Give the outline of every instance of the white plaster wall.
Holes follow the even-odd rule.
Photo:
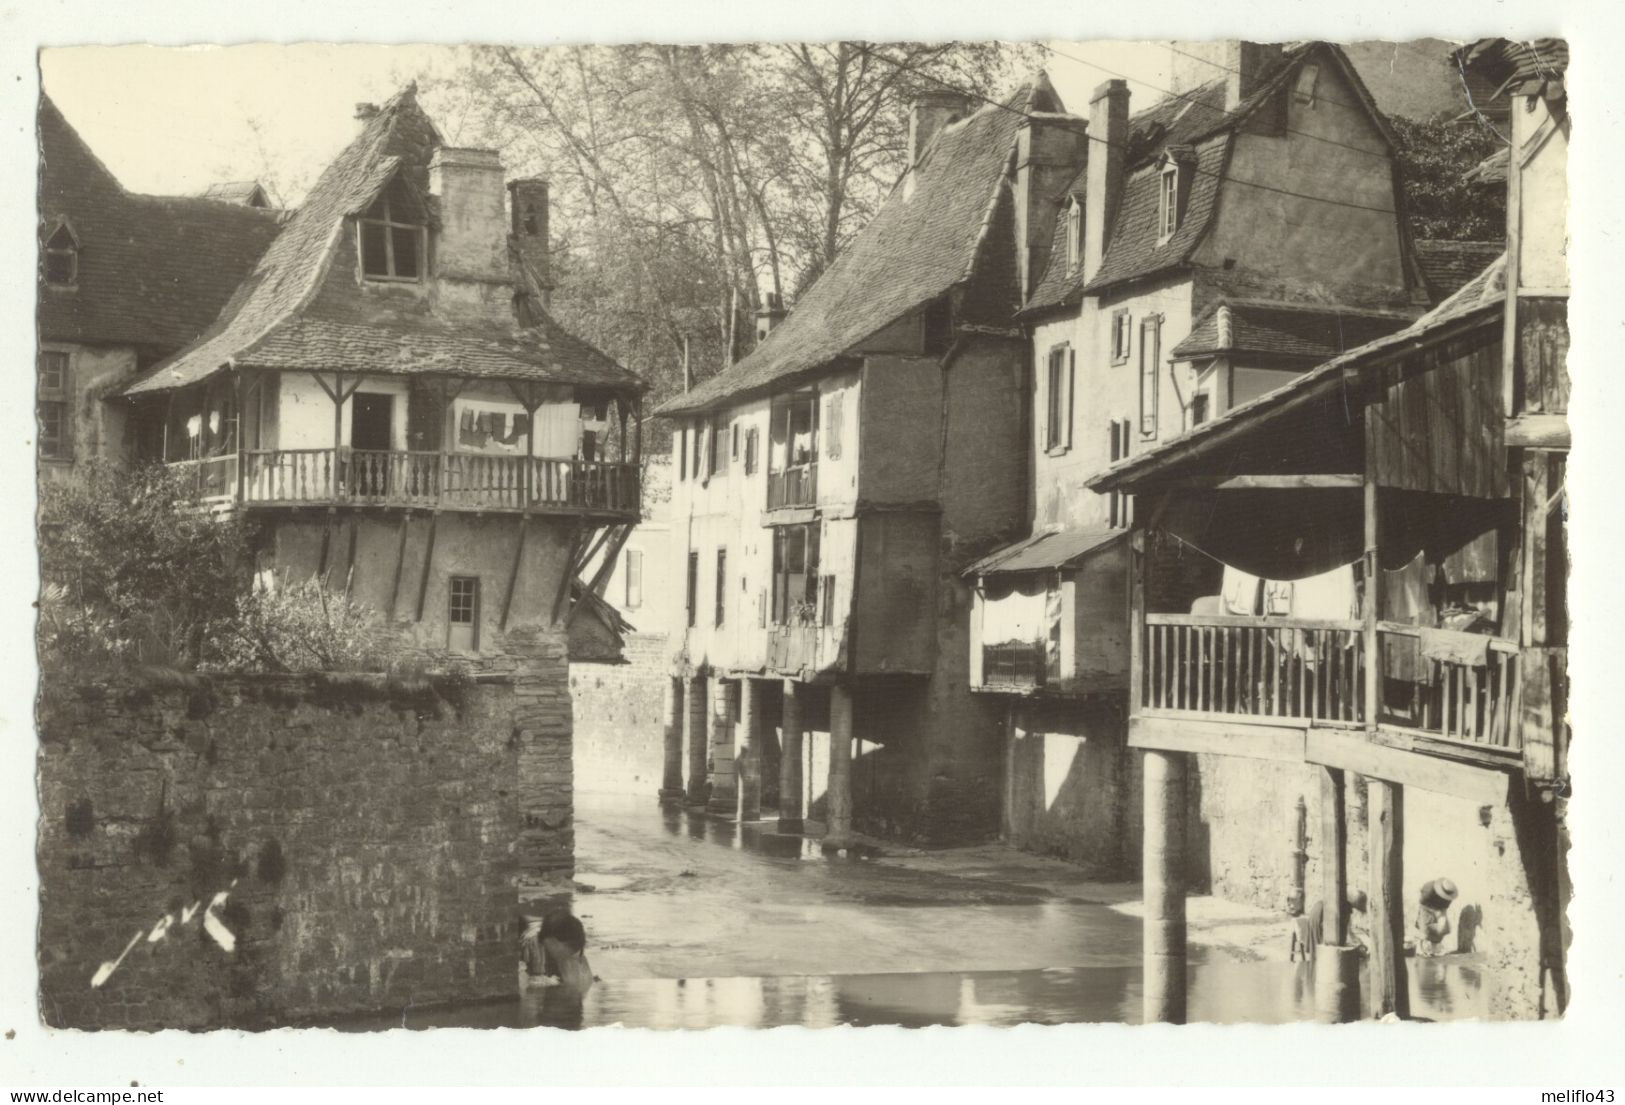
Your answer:
[[[1569,279],[1566,255],[1568,195],[1567,176],[1568,137],[1565,126],[1552,117],[1549,105],[1539,97],[1516,98],[1513,105],[1514,140],[1526,161],[1520,183],[1521,235],[1519,254],[1520,290],[1567,290]],[[1533,110],[1526,110],[1526,104],[1533,102]]]

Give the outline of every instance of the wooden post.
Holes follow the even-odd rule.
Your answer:
[[[740,700],[736,746],[736,776],[738,792],[737,818],[740,822],[760,820],[761,814],[762,691],[762,683],[758,680],[746,677],[739,680]]]
[[[1144,818],[1142,870],[1144,902],[1143,939],[1143,1022],[1185,1024],[1187,1012],[1186,963],[1186,909],[1184,879],[1185,786],[1183,753],[1146,749],[1143,764]]]
[[[1323,928],[1320,946],[1315,950],[1314,985],[1316,1019],[1324,1023],[1342,1023],[1359,1019],[1359,979],[1360,953],[1348,943],[1349,912],[1345,860],[1346,832],[1344,813],[1344,771],[1326,768],[1321,770],[1321,857]]]
[[[423,618],[427,589],[432,567],[436,539],[439,510],[431,512],[419,590],[417,600],[415,622],[421,622]]]
[[[842,685],[830,686],[830,738],[827,799],[827,825],[823,843],[824,850],[845,848],[851,844],[853,809],[851,778],[853,742],[852,694],[850,688]]]
[[[1368,456],[1363,499],[1365,550],[1364,554],[1365,600],[1362,611],[1364,664],[1364,722],[1367,733],[1373,736],[1377,731],[1382,669],[1377,625],[1380,600],[1381,573],[1378,558],[1378,545],[1380,538],[1378,487],[1370,470],[1373,460]]]
[[[244,500],[246,476],[246,458],[245,437],[243,424],[244,416],[245,385],[244,370],[238,369],[234,374],[235,411],[236,425],[235,435],[236,465],[236,502],[240,505]]]
[[[528,509],[520,515],[516,549],[505,594],[499,629],[506,631],[515,593],[521,576],[521,571],[526,545],[527,529],[529,514]]]
[[[707,762],[708,727],[707,723],[710,713],[708,680],[704,677],[695,677],[688,682],[686,698],[685,728],[688,756],[687,804],[704,806],[708,795]]]
[[[332,469],[330,479],[330,497],[335,500],[339,497],[342,431],[342,409],[344,401],[342,374],[336,373],[334,379],[334,390],[330,393],[333,401],[333,436]]]
[[[1409,1017],[1408,982],[1404,953],[1405,905],[1403,898],[1403,788],[1398,784],[1373,778],[1368,780],[1367,805],[1369,859],[1368,908],[1373,941],[1370,956],[1369,1015],[1377,1020],[1392,1012],[1401,1018]]]
[[[1143,652],[1145,605],[1145,559],[1146,531],[1136,527],[1131,536],[1130,571],[1130,675],[1128,708],[1131,715],[1138,713],[1143,703]]]
[[[675,677],[668,677],[664,702],[663,763],[663,775],[659,798],[662,803],[680,802],[683,796],[683,757],[684,681]]]
[[[800,833],[804,827],[804,783],[802,766],[804,735],[802,685],[795,680],[785,679],[783,685],[780,744],[779,814],[778,831]]]

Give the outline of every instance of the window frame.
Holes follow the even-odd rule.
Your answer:
[[[470,651],[479,651],[481,646],[481,632],[480,619],[481,595],[480,576],[450,575],[448,579],[447,604],[448,638],[453,626],[467,625],[470,629]],[[463,595],[459,596],[459,588],[467,584]],[[460,610],[466,611],[466,619],[458,616]]]
[[[770,621],[774,626],[791,627],[808,623],[793,620],[791,613],[794,606],[809,605],[813,611],[813,624],[817,624],[821,531],[819,521],[772,526],[772,569],[770,579]],[[789,571],[792,532],[799,535],[801,570]],[[801,584],[798,595],[791,581],[800,578]]]
[[[1310,62],[1303,65],[1293,83],[1293,101],[1313,109],[1318,100],[1318,84],[1321,68],[1318,62]]]
[[[73,458],[72,394],[72,355],[67,349],[41,348],[36,355],[36,452],[38,459],[56,462],[71,462]],[[50,411],[56,423],[56,432],[48,438],[46,431],[46,411]],[[47,363],[52,364],[55,377],[54,384],[47,381]]]
[[[1069,272],[1076,271],[1082,262],[1083,252],[1083,206],[1074,196],[1069,202],[1066,218],[1066,241]]]
[[[1178,161],[1169,159],[1161,169],[1159,178],[1158,245],[1166,244],[1178,230],[1180,225],[1181,166]]]
[[[715,586],[714,627],[721,628],[726,624],[726,581],[727,551],[725,546],[717,548],[715,560]]]
[[[1045,428],[1045,450],[1048,455],[1057,455],[1065,452],[1071,448],[1075,392],[1075,353],[1069,343],[1060,343],[1051,347],[1047,358]]]
[[[362,282],[408,284],[420,284],[424,282],[428,267],[428,228],[426,224],[395,221],[392,216],[389,193],[396,186],[394,181],[379,192],[379,195],[366,211],[357,217],[356,237],[358,272]],[[414,276],[400,276],[396,270],[394,230],[410,230],[415,232],[417,244],[417,270]],[[365,241],[367,227],[382,227],[386,273],[373,273],[368,271]],[[380,204],[383,213],[381,218],[371,214]]]
[[[1113,310],[1112,317],[1111,350],[1111,364],[1116,365],[1127,364],[1132,355],[1132,318],[1130,308],[1124,307]]]
[[[698,575],[699,569],[699,551],[690,549],[688,556],[686,599],[686,626],[691,629],[697,626]]]

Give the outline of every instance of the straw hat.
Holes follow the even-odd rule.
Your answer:
[[[1421,901],[1433,909],[1445,909],[1458,897],[1458,890],[1455,884],[1447,878],[1438,878],[1423,885],[1421,889]]]

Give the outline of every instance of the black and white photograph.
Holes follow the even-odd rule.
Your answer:
[[[1583,141],[1611,63],[1564,28],[1494,11],[1425,34],[1269,35],[1107,37],[1079,13],[1048,34],[729,38],[727,34],[475,37],[442,12],[440,42],[240,38],[42,40],[24,74],[34,190],[6,210],[36,232],[17,339],[16,410],[33,434],[12,462],[17,646],[8,742],[25,745],[36,805],[15,817],[31,1031],[59,1041],[271,1039],[421,1050],[468,1028],[542,1055],[616,1026],[696,1049],[694,1030],[795,1028],[805,1065],[882,1029],[1180,1025],[1158,1048],[1218,1024],[1269,1033],[1387,1027],[1360,1046],[1427,1054],[1452,1022],[1557,1022],[1606,979],[1569,970],[1571,945],[1615,926],[1576,914],[1569,809],[1604,789],[1570,773],[1571,743],[1610,742],[1608,718],[1571,713],[1571,393],[1602,366],[1570,359],[1570,132]],[[1594,482],[1581,510],[1613,510]]]

